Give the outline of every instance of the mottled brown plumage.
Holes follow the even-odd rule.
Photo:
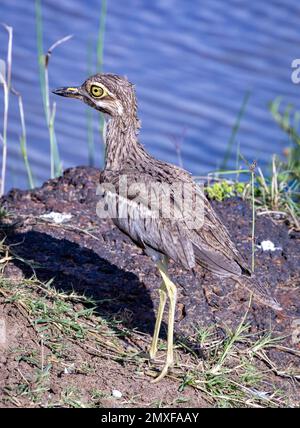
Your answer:
[[[125,233],[157,263],[163,278],[160,309],[164,308],[166,293],[171,297],[175,293],[174,302],[176,297],[175,286],[166,277],[166,261],[170,258],[188,270],[199,265],[222,277],[231,277],[252,291],[259,302],[280,310],[279,305],[270,295],[268,290],[252,274],[247,264],[234,245],[226,228],[212,208],[199,186],[197,186],[188,172],[176,166],[158,160],[148,154],[138,140],[140,124],[137,114],[137,104],[133,85],[125,78],[110,74],[98,74],[91,77],[80,88],[62,88],[55,91],[59,95],[75,97],[81,99],[94,108],[104,113],[106,117],[105,133],[106,154],[105,167],[101,174],[101,195],[110,215],[117,226]],[[181,207],[170,189],[172,218],[165,218],[160,215],[152,216],[153,206],[145,195],[150,193],[153,182],[159,183],[171,188],[174,183],[186,184],[193,202],[195,197],[202,201],[204,220],[200,228],[191,228],[189,221],[193,214],[192,206],[180,217],[173,215],[180,213]],[[126,177],[126,193],[121,194],[120,177]],[[165,375],[172,359],[171,353],[168,348],[169,361],[160,378]],[[154,337],[158,335],[161,319],[157,324]],[[161,204],[165,194],[159,194],[157,201]],[[156,343],[151,346],[153,356],[156,352]],[[173,314],[169,314],[171,324]],[[119,215],[126,211],[126,216]],[[147,191],[142,194],[141,188]],[[159,205],[158,213],[162,214]],[[172,290],[168,288],[170,282]],[[159,319],[161,314],[159,309]]]

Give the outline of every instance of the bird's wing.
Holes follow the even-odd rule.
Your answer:
[[[111,189],[105,192],[105,200],[111,217],[116,225],[140,246],[148,246],[166,255],[187,268],[191,268],[198,264],[221,276],[238,276],[242,274],[251,275],[246,263],[237,250],[231,239],[227,230],[211,206],[204,194],[203,189],[193,181],[188,174],[180,174],[179,186],[173,185],[172,180],[164,181],[164,176],[155,191],[155,181],[149,173],[142,172],[125,171],[104,171],[102,182],[108,182]],[[162,210],[162,206],[169,208],[169,212]],[[120,177],[124,178],[125,182],[120,181]],[[173,181],[176,185],[176,176]],[[171,202],[163,204],[167,201]]]
[[[203,221],[201,227],[190,231],[189,237],[193,243],[196,262],[202,266],[221,276],[238,276],[242,274],[249,276],[251,275],[250,271],[245,261],[242,257],[233,243],[227,229],[224,224],[223,224],[205,196],[201,188],[198,185],[197,192],[198,192],[203,204]]]
[[[146,173],[141,173],[137,174],[130,171],[104,171],[100,180],[102,191],[102,205],[107,207],[108,215],[118,227],[132,239],[137,244],[143,248],[149,247],[171,258],[176,262],[187,268],[191,268],[195,266],[195,262],[193,245],[188,236],[185,226],[185,222],[182,217],[180,207],[173,203],[173,197],[169,193],[170,186],[161,186],[155,187],[155,183],[152,176]],[[165,212],[161,202],[171,200],[171,205],[170,209],[172,213],[179,220],[170,218],[169,212]],[[124,178],[123,183],[120,177]],[[108,187],[105,183],[109,183]]]

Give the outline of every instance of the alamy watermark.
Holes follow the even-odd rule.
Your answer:
[[[178,181],[171,184],[163,183],[157,181],[147,182],[133,181],[125,175],[119,175],[117,183],[102,183],[97,188],[97,194],[99,198],[97,205],[97,215],[101,218],[115,218],[124,221],[132,221],[138,227],[139,224],[167,219],[174,223],[180,223],[189,229],[198,229],[202,227],[204,220],[204,214],[205,200],[203,186],[190,182],[186,182]]]
[[[294,84],[299,84],[300,82],[300,58],[296,59],[294,59],[291,64],[291,67],[293,70],[291,74],[291,79]]]

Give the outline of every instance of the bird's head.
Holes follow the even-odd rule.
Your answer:
[[[132,84],[124,77],[112,74],[101,73],[89,77],[80,87],[64,87],[53,90],[53,93],[61,96],[80,99],[93,108],[114,117],[127,115],[136,113],[136,101],[134,88]]]

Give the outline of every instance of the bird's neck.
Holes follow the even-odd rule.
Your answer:
[[[105,169],[115,170],[124,168],[132,163],[133,165],[138,161],[140,157],[146,154],[146,153],[143,147],[138,141],[138,132],[140,127],[140,123],[135,113],[130,115],[113,117],[106,119],[104,131],[104,141],[106,146]]]

